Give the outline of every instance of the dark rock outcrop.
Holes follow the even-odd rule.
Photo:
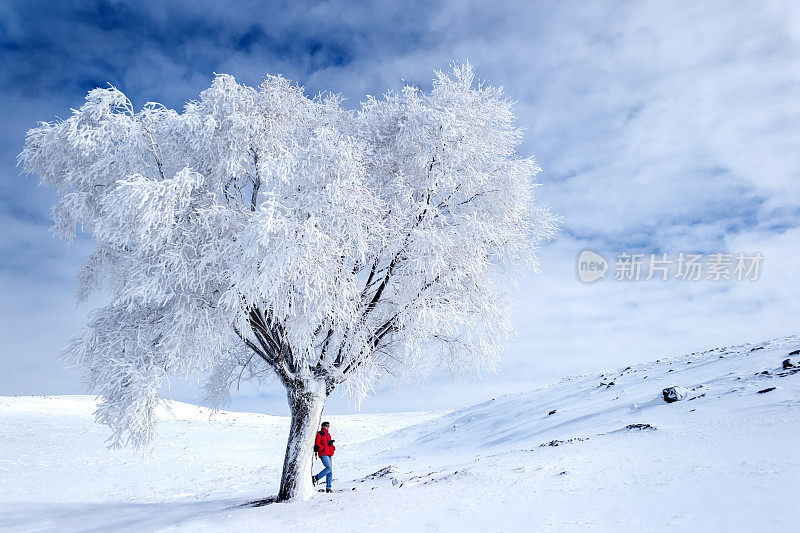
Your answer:
[[[662,395],[665,402],[670,403],[676,402],[685,399],[689,396],[690,390],[684,387],[680,386],[672,386],[674,387],[669,387],[662,390]]]

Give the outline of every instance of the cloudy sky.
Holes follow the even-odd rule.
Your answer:
[[[519,289],[515,318],[518,333],[497,374],[455,384],[436,374],[425,383],[382,383],[362,408],[371,411],[457,406],[532,387],[572,375],[709,348],[799,333],[800,278],[800,4],[793,2],[466,2],[376,2],[353,8],[350,2],[198,2],[124,1],[48,2],[0,0],[0,395],[82,393],[77,373],[62,368],[58,353],[104,296],[77,307],[73,301],[73,276],[93,244],[84,237],[68,248],[49,234],[49,209],[56,196],[15,168],[26,130],[40,121],[67,116],[91,88],[111,83],[125,92],[137,107],[154,100],[176,109],[209,85],[214,73],[229,73],[254,86],[265,73],[280,73],[314,92],[325,90],[341,93],[353,109],[368,94],[379,95],[408,83],[429,88],[434,70],[446,68],[453,61],[470,60],[481,78],[506,88],[526,133],[522,155],[534,154],[542,167],[540,197],[565,219],[559,238],[542,251],[544,273],[526,279]],[[718,254],[763,254],[759,279],[738,281],[662,279],[615,281],[616,260],[619,253],[643,254],[645,278],[651,252],[676,260],[679,254]],[[263,391],[241,390],[234,397],[233,408],[285,413],[283,391],[277,384]],[[577,256],[585,248],[601,253],[610,263],[606,278],[586,285],[577,278]],[[175,381],[167,394],[189,402],[197,399],[197,388]],[[327,411],[345,412],[353,408],[344,398],[334,398]]]

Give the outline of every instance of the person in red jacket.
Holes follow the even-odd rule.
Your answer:
[[[334,441],[329,433],[330,423],[326,421],[322,423],[321,430],[317,433],[314,448],[314,452],[322,462],[325,467],[321,472],[316,475],[312,475],[313,483],[315,486],[322,477],[326,477],[326,493],[332,492],[332,457],[335,451]]]

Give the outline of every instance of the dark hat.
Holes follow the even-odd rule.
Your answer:
[[[324,426],[328,426],[331,424],[327,421],[325,421],[320,425]]]

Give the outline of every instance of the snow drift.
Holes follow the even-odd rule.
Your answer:
[[[215,414],[187,404],[173,403],[171,416],[164,411],[155,456],[146,461],[130,450],[108,451],[103,447],[104,428],[92,423],[93,402],[88,397],[0,398],[0,524],[11,530],[227,530],[232,529],[309,531],[322,522],[355,530],[555,530],[597,528],[604,530],[657,530],[673,526],[713,531],[793,529],[793,510],[800,495],[800,368],[794,351],[800,349],[800,337],[788,337],[759,344],[722,348],[596,374],[567,378],[549,387],[494,399],[449,413],[400,413],[380,415],[329,416],[337,443],[334,492],[303,503],[251,505],[276,494],[288,418],[227,412]],[[666,403],[661,392],[667,387],[683,387],[688,391],[680,401]]]

